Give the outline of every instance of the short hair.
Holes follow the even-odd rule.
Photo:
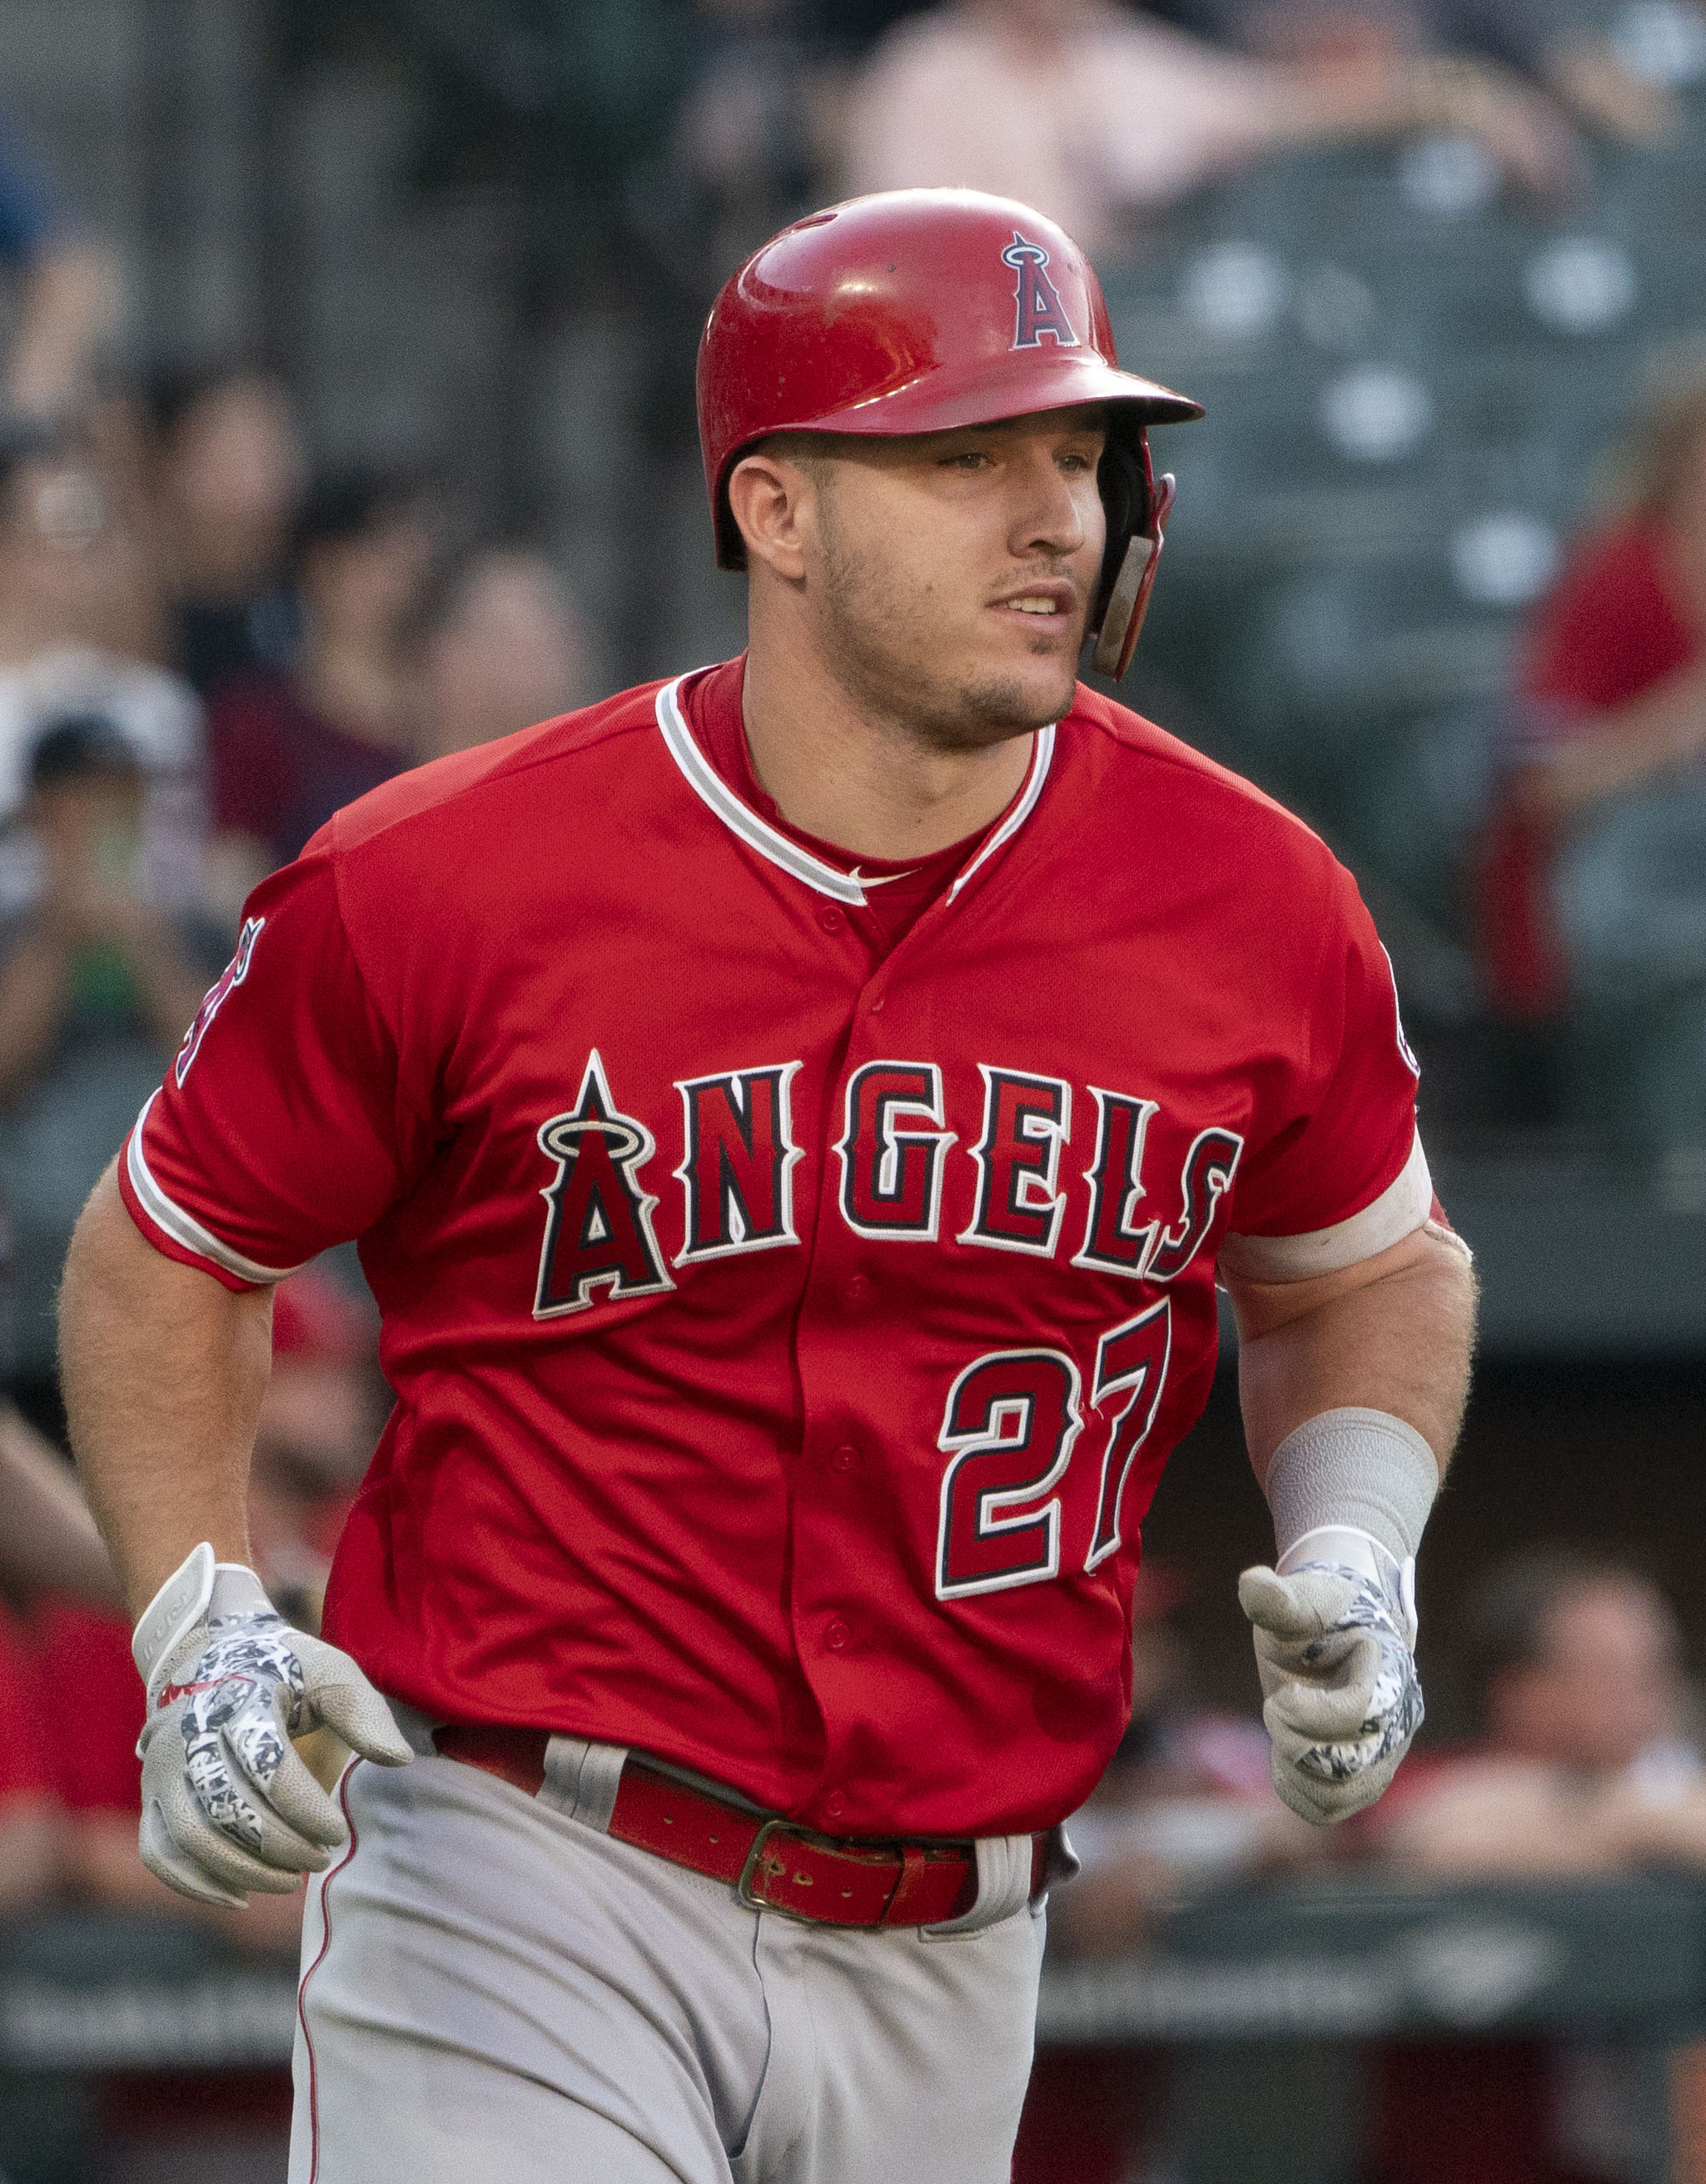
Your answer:
[[[325,471],[310,486],[292,527],[288,560],[293,572],[299,574],[305,559],[319,546],[350,542],[410,513],[426,500],[428,482],[416,472],[366,464],[354,464]]]
[[[1473,1589],[1458,1613],[1458,1648],[1465,1699],[1478,1730],[1485,1727],[1491,1687],[1500,1676],[1514,1669],[1535,1666],[1543,1658],[1550,1622],[1558,1609],[1585,1591],[1603,1587],[1634,1587],[1650,1594],[1657,1592],[1653,1580],[1633,1561],[1613,1550],[1559,1542],[1526,1549],[1497,1563]]]
[[[282,388],[286,385],[282,374],[257,356],[231,355],[193,365],[164,365],[148,373],[137,390],[141,406],[158,443],[169,441],[198,404],[235,387],[258,382]]]
[[[526,560],[546,569],[567,597],[567,583],[555,556],[539,538],[518,532],[489,534],[457,545],[437,557],[408,627],[415,638],[434,636],[454,621],[477,578],[492,566]]]
[[[120,777],[139,781],[144,770],[136,746],[116,722],[105,714],[91,710],[67,714],[53,720],[37,736],[30,749],[26,766],[27,784],[33,792],[63,782]]]

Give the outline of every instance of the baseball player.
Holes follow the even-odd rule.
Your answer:
[[[1316,838],[1263,795],[1073,679],[1086,635],[1115,670],[1129,657],[1172,484],[1151,480],[1145,427],[1198,415],[1193,403],[1120,369],[1096,276],[1067,235],[1023,204],[934,190],[857,199],[789,227],[728,281],[704,333],[699,402],[716,557],[749,581],[748,653],[418,770],[350,805],[251,897],[237,950],[81,1222],[64,1290],[65,1379],[80,1459],[132,1599],[145,1682],[143,1855],[176,1888],[221,1904],[312,1875],[304,1939],[293,2184],[466,2179],[990,2184],[1006,2176],[1029,2066],[1045,1887],[1071,1866],[1059,1825],[1096,1781],[1125,1721],[1138,1530],[1167,1453],[1201,1411],[1215,1358],[1217,1272],[1237,1307],[1248,1441],[1275,1514],[1277,1562],[1245,1576],[1281,1795],[1324,1820],[1378,1795],[1418,1724],[1412,1562],[1463,1396],[1471,1277],[1433,1205],[1389,966],[1350,878]],[[247,1563],[243,1474],[267,1360],[270,1285],[327,1245],[354,1236],[380,1306],[395,1410],[337,1554],[319,1641],[285,1627]],[[291,1743],[321,1725],[356,1755],[328,1797]]]

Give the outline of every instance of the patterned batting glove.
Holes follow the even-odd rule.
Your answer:
[[[1387,1787],[1424,1713],[1413,1655],[1417,1634],[1413,1559],[1402,1564],[1366,1533],[1335,1529],[1305,1535],[1274,1569],[1260,1566],[1243,1572],[1239,1586],[1240,1605],[1252,1624],[1276,1792],[1291,1808],[1315,1825],[1334,1824],[1374,1802]]]
[[[324,1724],[364,1758],[399,1765],[412,1756],[380,1696],[345,1653],[291,1628],[273,1607],[254,1572],[243,1566],[217,1563],[204,1541],[167,1581],[137,1624],[131,1651],[148,1687],[148,1711],[137,1749],[143,1761],[140,1853],[151,1871],[181,1893],[210,1903],[243,1908],[249,1889],[282,1893],[295,1888],[304,1872],[322,1870],[348,1834],[342,1814],[292,1747],[291,1739]]]

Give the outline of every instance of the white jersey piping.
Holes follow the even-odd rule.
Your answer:
[[[1433,1185],[1419,1134],[1400,1175],[1374,1201],[1347,1219],[1319,1230],[1289,1236],[1226,1235],[1218,1254],[1220,1269],[1234,1277],[1268,1282],[1296,1281],[1350,1267],[1390,1247],[1426,1223],[1433,1201]]]
[[[300,1270],[298,1267],[276,1270],[251,1261],[226,1244],[167,1197],[149,1171],[142,1148],[143,1127],[157,1095],[150,1094],[131,1134],[126,1157],[127,1173],[142,1208],[160,1229],[179,1245],[219,1266],[238,1279],[259,1285],[273,1285]]]
[[[743,802],[711,766],[686,723],[677,695],[687,677],[678,677],[659,690],[654,710],[667,749],[690,787],[721,822],[765,858],[817,892],[859,908],[867,905],[867,887],[882,884],[880,879],[861,880],[833,866],[766,822]],[[974,872],[1023,826],[1035,805],[1051,767],[1057,730],[1052,724],[1036,732],[1030,769],[1017,804],[951,884],[946,899],[951,902]]]
[[[979,866],[1017,833],[1034,808],[1051,767],[1056,735],[1056,726],[1051,723],[1035,733],[1031,766],[1022,794],[1006,818],[953,882],[947,895],[951,903]]]
[[[855,906],[865,907],[867,899],[861,883],[819,859],[754,813],[721,778],[699,747],[681,712],[677,695],[684,676],[660,690],[655,705],[656,716],[669,751],[689,785],[722,822],[767,859],[815,890]]]

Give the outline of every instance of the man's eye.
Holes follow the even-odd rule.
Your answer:
[[[967,451],[946,459],[947,466],[967,470],[979,469],[986,465],[989,457],[983,451]]]

